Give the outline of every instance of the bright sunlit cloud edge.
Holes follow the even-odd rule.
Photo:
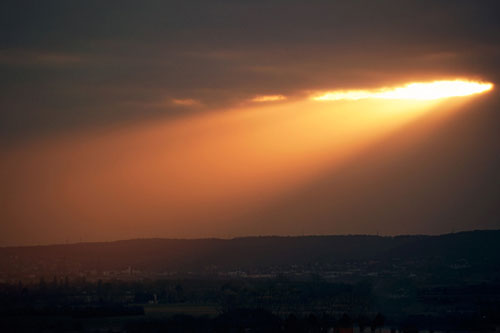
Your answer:
[[[494,83],[456,79],[457,80],[440,80],[429,82],[413,82],[397,87],[386,87],[377,89],[363,90],[343,90],[329,91],[313,94],[310,99],[316,101],[329,101],[350,100],[373,99],[415,100],[434,100],[444,98],[466,96],[485,92],[493,89]]]

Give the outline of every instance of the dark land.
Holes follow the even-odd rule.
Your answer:
[[[390,237],[357,235],[347,236],[255,237],[228,239],[203,239],[187,240],[165,239],[145,239],[100,243],[84,243],[61,245],[0,248],[0,331],[11,331],[103,331],[154,332],[173,331],[238,332],[242,331],[261,332],[308,332],[394,330],[413,332],[420,330],[497,332],[500,328],[500,230],[455,233],[437,236],[402,236]]]

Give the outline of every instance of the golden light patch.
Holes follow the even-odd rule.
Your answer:
[[[380,89],[366,90],[342,90],[325,92],[312,96],[311,99],[317,101],[357,100],[364,99],[389,99],[412,100],[432,100],[451,97],[465,96],[489,91],[493,88],[493,84],[486,82],[478,82],[462,80],[442,80],[444,81],[420,82],[409,83],[403,86],[390,88],[385,87]]]
[[[285,100],[286,98],[285,96],[281,95],[261,95],[257,96],[250,100],[253,102],[269,102]]]

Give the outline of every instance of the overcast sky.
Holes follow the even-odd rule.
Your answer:
[[[0,87],[1,131],[2,139],[11,140],[53,131],[70,130],[76,127],[114,123],[135,118],[175,115],[186,108],[168,104],[171,99],[195,99],[208,109],[233,104],[257,94],[297,94],[309,89],[363,87],[427,77],[463,75],[493,80],[498,77],[499,42],[500,21],[497,16],[500,5],[496,1],[177,1],[68,1],[2,1],[0,13]]]

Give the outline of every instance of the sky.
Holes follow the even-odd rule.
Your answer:
[[[0,11],[0,246],[159,237],[181,238],[319,234],[435,234],[463,230],[500,228],[500,176],[500,94],[496,87],[482,94],[423,101],[374,99],[317,101],[313,98],[332,91],[377,91],[414,82],[462,79],[495,84],[500,81],[499,1],[235,1],[1,1]]]

